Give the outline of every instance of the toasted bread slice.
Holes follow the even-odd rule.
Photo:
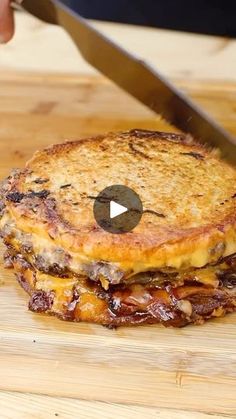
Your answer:
[[[119,283],[140,272],[158,270],[184,270],[194,267],[199,268],[236,252],[236,170],[187,136],[168,133],[134,130],[127,132],[107,135],[55,145],[35,154],[25,169],[12,175],[4,187],[3,202],[5,207],[0,227],[14,237],[15,245],[19,247],[29,241],[33,255],[47,255],[48,264],[55,265],[55,257],[61,249],[66,266],[69,270],[78,274],[88,274],[97,263],[103,264],[97,275],[104,277],[110,282]],[[114,184],[123,184],[133,189],[140,197],[143,203],[144,213],[139,224],[132,232],[118,235],[108,233],[97,225],[93,215],[94,199],[104,188]]]

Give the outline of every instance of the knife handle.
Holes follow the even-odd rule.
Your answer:
[[[16,0],[11,2],[11,6],[15,9],[20,10],[25,10],[36,17],[48,23],[54,24],[58,24],[57,13],[56,7],[55,6],[52,1],[48,0]]]

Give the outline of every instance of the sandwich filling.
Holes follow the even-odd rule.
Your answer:
[[[18,281],[30,295],[29,308],[33,311],[53,314],[64,320],[79,321],[90,321],[112,327],[123,325],[135,325],[143,323],[161,323],[166,326],[180,327],[192,323],[199,324],[212,317],[219,317],[236,310],[236,254],[221,260],[216,264],[197,269],[191,269],[179,271],[170,270],[145,272],[134,275],[123,283],[114,266],[109,266],[101,262],[94,263],[86,268],[89,275],[76,274],[68,270],[65,257],[62,252],[58,252],[58,260],[50,264],[48,259],[33,253],[30,246],[17,241],[11,233],[4,234],[4,241],[7,247],[5,255],[5,264],[7,268],[14,267]],[[111,276],[113,272],[115,276],[113,281]]]

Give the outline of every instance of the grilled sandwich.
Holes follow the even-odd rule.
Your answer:
[[[219,317],[236,310],[236,170],[218,157],[216,153],[208,150],[188,136],[158,132],[134,130],[128,132],[116,133],[55,145],[36,153],[23,170],[15,170],[1,186],[1,234],[6,247],[5,262],[7,267],[13,267],[19,282],[30,295],[29,308],[34,311],[52,314],[64,320],[96,322],[110,327],[148,323],[161,323],[167,326],[179,327],[192,323],[199,324],[212,317]],[[123,234],[110,234],[97,225],[93,215],[94,198],[105,188],[114,184],[126,185],[138,194],[142,202],[144,211],[140,222],[131,232]]]

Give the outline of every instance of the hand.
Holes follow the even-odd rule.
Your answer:
[[[0,0],[0,43],[4,43],[9,41],[12,37],[14,33],[14,23],[13,10],[10,5],[10,0]]]

